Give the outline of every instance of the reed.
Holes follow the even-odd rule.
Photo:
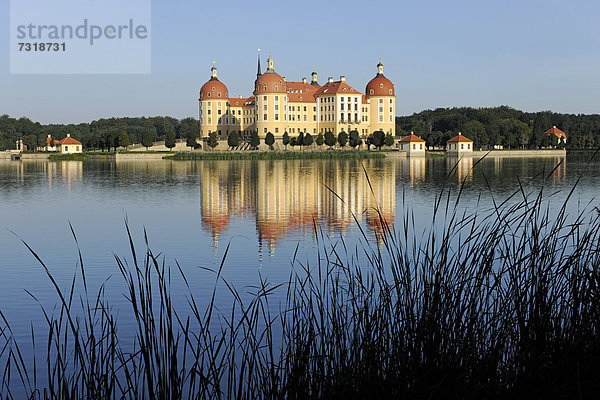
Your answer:
[[[130,263],[116,255],[115,261],[125,282],[136,328],[134,344],[119,341],[119,321],[104,294],[103,286],[95,293],[88,293],[83,258],[80,253],[80,273],[65,293],[30,246],[56,291],[59,305],[51,311],[42,306],[47,327],[41,332],[32,332],[32,345],[45,336],[46,377],[35,377],[37,360],[30,366],[22,360],[24,348],[11,333],[10,325],[0,312],[0,359],[3,372],[0,389],[3,398],[15,398],[14,388],[19,386],[30,399],[81,398],[177,399],[182,398],[282,399],[447,398],[588,398],[600,392],[600,210],[595,207],[572,216],[566,212],[575,187],[558,210],[547,204],[545,190],[527,195],[522,185],[509,199],[493,200],[491,207],[469,215],[459,208],[462,186],[451,196],[452,188],[442,188],[436,200],[431,226],[420,235],[408,210],[393,227],[381,216],[377,244],[360,228],[362,244],[351,250],[342,239],[332,239],[315,224],[318,252],[310,262],[300,262],[295,253],[288,282],[275,285],[260,279],[248,298],[223,278],[229,246],[214,276],[214,289],[209,299],[197,299],[180,265],[166,266],[164,258],[152,252],[146,235],[146,249],[138,250],[126,223],[131,248]],[[172,275],[182,278],[187,286],[188,309],[174,309]],[[226,288],[232,307],[225,311],[214,306],[219,288]]]

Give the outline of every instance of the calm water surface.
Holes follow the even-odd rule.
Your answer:
[[[218,268],[226,249],[230,245],[223,275],[239,288],[252,287],[261,275],[274,282],[286,281],[290,273],[291,261],[298,246],[298,259],[314,261],[316,257],[315,225],[329,236],[333,242],[343,240],[351,247],[356,245],[360,234],[352,215],[357,218],[370,240],[376,244],[379,225],[378,208],[389,223],[400,224],[407,211],[413,212],[418,230],[429,226],[434,200],[444,186],[456,192],[464,182],[460,205],[464,210],[490,209],[493,198],[502,200],[523,184],[526,192],[534,192],[544,186],[554,207],[560,204],[576,181],[582,178],[569,207],[573,213],[589,204],[596,207],[600,184],[600,161],[588,162],[591,155],[568,156],[563,162],[556,157],[485,159],[474,167],[473,159],[465,159],[456,165],[456,159],[437,158],[369,160],[235,161],[215,161],[175,162],[167,161],[95,162],[0,161],[0,305],[17,334],[28,335],[30,321],[41,325],[40,305],[25,293],[25,288],[35,294],[40,302],[49,307],[56,304],[57,298],[43,270],[19,239],[26,241],[39,255],[62,286],[67,289],[78,265],[77,248],[69,227],[71,222],[81,248],[90,285],[97,287],[106,280],[106,292],[114,306],[125,308],[124,287],[114,257],[118,256],[132,262],[124,220],[128,219],[137,247],[144,250],[144,228],[154,252],[163,254],[167,264],[173,266],[178,262],[186,273],[197,298],[206,298],[213,288],[214,276],[199,267]],[[178,303],[185,304],[186,291],[180,280],[175,280],[173,291]]]

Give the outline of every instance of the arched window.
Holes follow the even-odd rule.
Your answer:
[[[370,91],[371,96],[373,93],[374,95],[374,92],[372,88]]]
[[[392,89],[390,89],[389,92],[390,95],[392,95]]]
[[[380,88],[383,88],[383,84],[381,82],[380,84]]]

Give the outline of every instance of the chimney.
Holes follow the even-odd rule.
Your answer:
[[[328,77],[328,83],[333,83],[333,77]]]
[[[340,81],[343,83],[345,83],[345,79],[346,80],[345,76],[340,76]]]
[[[302,81],[305,85],[307,83],[307,79],[306,78],[302,78]]]

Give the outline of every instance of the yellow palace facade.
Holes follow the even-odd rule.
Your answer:
[[[317,73],[313,71],[311,81],[290,82],[274,71],[274,60],[269,56],[266,72],[262,73],[259,59],[257,77],[255,81],[253,95],[249,97],[230,97],[226,85],[218,79],[217,69],[214,65],[211,70],[211,78],[201,87],[199,99],[200,104],[199,111],[201,138],[205,138],[214,131],[220,139],[226,139],[231,131],[236,131],[246,138],[255,130],[262,139],[269,131],[278,139],[286,132],[290,135],[297,135],[302,132],[314,135],[323,134],[329,131],[337,135],[341,130],[347,133],[356,129],[363,137],[379,130],[395,135],[395,85],[384,75],[381,61],[377,66],[377,74],[367,85],[364,93],[348,85],[344,76],[335,82],[331,76],[325,84],[320,85],[317,80]]]

